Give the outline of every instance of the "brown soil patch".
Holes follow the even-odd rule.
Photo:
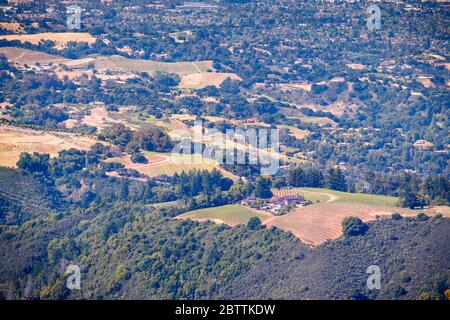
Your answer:
[[[365,206],[361,205],[354,205],[335,203],[325,203],[318,205],[312,205],[299,208],[291,213],[277,217],[266,222],[268,227],[276,226],[284,230],[290,231],[303,242],[310,245],[319,245],[328,240],[336,239],[342,235],[342,228],[341,223],[344,218],[351,216],[355,216],[366,222],[376,219],[376,216],[386,216],[396,212],[406,216],[413,216],[417,213],[411,210],[398,208]]]
[[[312,85],[311,83],[300,83],[296,84],[294,83],[292,84],[280,84],[279,87],[281,91],[285,91],[302,89],[303,90],[309,92],[311,91]]]
[[[22,33],[24,32],[24,28],[23,24],[14,22],[0,22],[0,28],[3,29],[4,29],[10,32],[17,33]]]
[[[205,72],[207,73],[196,73],[190,74],[183,76],[181,82],[179,86],[181,88],[193,88],[191,89],[202,88],[208,86],[214,86],[219,87],[223,81],[229,78],[233,80],[243,80],[239,76],[233,73],[215,73],[209,72],[211,73]]]
[[[42,52],[29,50],[20,48],[8,47],[0,48],[0,54],[5,55],[8,60],[19,64],[23,64],[34,65],[39,62],[42,65],[47,65],[51,63],[56,64],[65,63],[71,60],[65,58],[52,55]]]
[[[430,87],[433,87],[434,85],[430,78],[424,77],[419,77],[415,80],[420,83],[425,87],[428,88]]]
[[[108,112],[105,107],[101,106],[100,107],[96,107],[90,110],[90,113],[82,118],[81,120],[69,119],[64,122],[67,128],[72,128],[78,124],[83,124],[94,127],[100,130],[113,123],[121,123],[131,128],[133,128],[124,121],[111,118]]]
[[[55,157],[59,151],[72,148],[87,150],[94,144],[98,142],[96,139],[89,137],[66,133],[48,132],[20,128],[9,126],[0,125],[0,165],[11,167],[15,167],[21,152],[32,152],[47,153]]]
[[[55,42],[55,49],[64,49],[69,42],[86,42],[89,44],[93,44],[97,39],[88,33],[78,32],[69,32],[55,33],[51,32],[49,33],[27,34],[4,35],[0,35],[0,40],[4,40],[11,41],[17,40],[23,43],[29,42],[35,45],[44,40],[47,40]]]
[[[78,82],[84,74],[90,79],[92,79],[94,74],[92,71],[93,70],[78,71],[66,70],[59,69],[55,71],[55,73],[59,79],[64,79],[64,77],[68,77],[71,80],[75,82]]]
[[[362,65],[364,64],[354,63],[348,63],[350,64],[346,64],[346,66],[354,70],[362,70],[366,69],[366,66]]]

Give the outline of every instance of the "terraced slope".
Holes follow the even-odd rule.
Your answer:
[[[65,63],[66,63],[72,60],[49,54],[43,52],[30,50],[21,48],[11,47],[0,47],[0,54],[4,55],[9,60],[15,63],[21,64],[34,65],[39,62],[42,65]]]
[[[0,211],[0,222],[10,224],[20,224],[39,215],[53,213],[62,208],[62,204],[58,196],[58,193],[44,185],[38,180],[30,176],[18,174],[16,170],[0,167],[0,208],[4,209]]]
[[[268,213],[259,212],[240,205],[227,205],[223,206],[196,210],[185,213],[177,217],[177,219],[192,219],[198,221],[204,221],[208,220],[213,221],[220,224],[224,223],[231,226],[235,226],[239,224],[245,224],[249,221],[251,217],[258,217],[263,221],[271,218],[273,216]]]
[[[88,33],[84,32],[46,32],[48,33],[28,34],[20,34],[0,35],[0,40],[13,41],[19,41],[23,43],[27,42],[31,43],[35,45],[40,43],[42,41],[54,41],[56,49],[64,49],[69,42],[85,42],[89,44],[93,44],[97,39]]]
[[[298,208],[291,213],[282,216],[276,217],[266,222],[267,226],[276,226],[284,230],[290,231],[303,242],[310,245],[319,245],[328,240],[336,239],[342,235],[341,221],[348,216],[355,216],[366,222],[371,221],[383,216],[388,216],[395,212],[401,213],[406,216],[414,216],[418,212],[407,209],[398,208],[394,206],[396,198],[383,196],[360,194],[354,194],[324,189],[302,188],[289,189],[275,190],[275,194],[280,195],[291,195],[298,194],[315,203],[305,207]]]

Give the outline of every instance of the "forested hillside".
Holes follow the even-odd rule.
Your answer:
[[[171,209],[145,206],[146,196],[142,193],[132,201],[106,194],[104,189],[96,189],[104,198],[91,194],[89,205],[70,207],[76,200],[67,198],[66,209],[60,209],[57,214],[47,213],[45,201],[39,204],[42,211],[23,223],[7,221],[0,229],[0,249],[1,262],[0,294],[4,298],[53,299],[78,299],[83,298],[106,299],[129,298],[138,299],[202,299],[206,298],[337,299],[387,298],[391,299],[442,298],[449,281],[448,269],[450,221],[442,216],[379,220],[369,224],[365,233],[358,235],[348,234],[342,238],[314,248],[307,247],[292,235],[276,228],[265,229],[260,223],[251,223],[233,228],[208,222],[202,223],[186,220],[173,220]],[[82,265],[82,291],[70,291],[65,286],[65,269],[69,263]],[[369,291],[365,289],[366,267],[378,264],[382,270],[383,291]],[[2,175],[13,179],[27,173],[2,169]],[[95,181],[99,186],[107,178],[109,188],[119,182],[112,178],[97,176]],[[2,215],[11,215],[14,211],[7,206],[2,206]],[[4,178],[1,182],[2,188],[11,182]],[[118,183],[118,194],[123,194],[124,190]],[[24,205],[19,212],[27,213],[27,209]]]

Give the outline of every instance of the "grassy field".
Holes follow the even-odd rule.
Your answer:
[[[282,125],[278,125],[280,126],[276,126],[280,129],[285,129],[289,130],[291,135],[295,137],[296,139],[301,140],[305,138],[309,133],[309,131],[307,130],[302,130],[297,128],[293,126]]]
[[[269,226],[276,226],[286,231],[290,231],[299,238],[302,242],[312,245],[319,245],[326,241],[340,237],[342,234],[342,228],[341,224],[343,219],[349,216],[355,216],[365,221],[371,221],[383,216],[390,216],[392,213],[397,212],[405,216],[414,216],[419,212],[411,210],[396,207],[397,198],[393,197],[375,195],[350,193],[318,188],[294,188],[288,189],[274,190],[274,194],[281,196],[299,194],[314,203],[308,206],[299,208],[288,214],[271,219],[267,224]]]
[[[178,218],[188,218],[200,221],[210,220],[219,223],[225,223],[231,226],[246,222],[253,216],[259,217],[263,223],[270,227],[275,226],[283,230],[291,232],[303,242],[312,246],[316,246],[325,242],[342,236],[342,220],[350,216],[355,216],[366,222],[383,217],[388,217],[395,212],[407,217],[415,217],[420,211],[429,214],[443,213],[446,217],[450,215],[450,207],[438,207],[422,210],[413,210],[395,207],[397,198],[384,196],[346,193],[327,189],[311,188],[292,188],[290,189],[273,190],[275,195],[280,196],[299,194],[303,195],[306,199],[311,200],[314,204],[296,209],[288,214],[280,216],[274,216],[268,213],[255,211],[239,205],[230,205],[193,211],[183,214]]]
[[[47,40],[55,42],[55,49],[64,49],[69,42],[86,42],[89,44],[93,44],[97,39],[88,33],[78,32],[60,32],[62,33],[54,32],[51,33],[25,34],[0,35],[0,40],[5,40],[9,41],[18,40],[23,43],[25,42],[29,42],[33,44],[39,44],[39,42]]]
[[[22,23],[12,22],[0,22],[0,28],[6,30],[10,32],[17,33],[23,33],[24,31],[24,26]]]
[[[90,63],[94,64],[97,71],[136,72],[147,72],[151,73],[158,72],[174,73],[181,76],[190,74],[206,72],[209,70],[213,70],[212,61],[179,62],[170,63],[168,62],[161,62],[139,59],[130,59],[122,56],[114,55],[112,56],[100,56],[93,59],[85,59],[73,60],[66,65],[70,68],[80,68],[85,67]]]
[[[34,64],[39,63],[42,65],[47,65],[51,63],[55,64],[67,62],[71,60],[65,58],[52,55],[42,52],[29,50],[20,48],[10,47],[4,47],[0,49],[0,54],[4,55],[9,60],[19,64],[36,65]]]
[[[335,125],[336,125],[335,121],[332,120],[332,119],[325,117],[319,117],[307,116],[303,116],[299,118],[302,122],[306,122],[313,123],[320,125],[330,124],[334,126]]]
[[[172,176],[176,173],[186,172],[192,170],[206,170],[211,171],[215,168],[219,169],[216,162],[212,160],[203,158],[197,155],[184,155],[167,153],[143,152],[148,161],[146,164],[135,163],[131,162],[130,155],[125,155],[107,159],[108,162],[116,162],[124,164],[126,168],[133,169],[143,174],[153,177],[164,175]],[[234,179],[236,178],[231,173],[221,170],[224,176]]]
[[[353,193],[343,192],[327,189],[317,188],[299,188],[303,192],[329,194],[333,195],[338,198],[333,202],[345,204],[361,205],[382,206],[391,207],[395,207],[398,200],[398,198],[389,196],[378,195],[366,194]]]
[[[289,188],[284,189],[276,189],[272,190],[275,196],[287,196],[300,195],[304,197],[305,199],[310,201],[313,203],[323,203],[330,200],[331,198],[330,196],[324,193],[320,192],[312,191],[303,189],[303,188]]]
[[[166,208],[170,207],[175,206],[178,204],[178,201],[174,200],[176,201],[171,201],[156,203],[149,205],[150,206],[157,208]]]
[[[229,78],[233,80],[243,80],[239,76],[233,73],[217,73],[208,72],[204,73],[195,73],[183,76],[180,83],[179,87],[185,89],[197,89],[205,87],[211,85],[217,87],[221,85],[223,81]]]
[[[135,77],[134,73],[141,72],[147,72],[151,74],[158,72],[171,73],[178,74],[181,78],[180,88],[189,89],[196,89],[205,87],[211,85],[216,86],[220,86],[225,79],[230,78],[234,80],[242,80],[239,76],[233,73],[217,73],[213,67],[213,61],[171,62],[162,62],[140,59],[130,59],[119,55],[87,57],[73,60],[47,54],[47,53],[12,47],[0,48],[0,54],[4,54],[8,59],[16,63],[22,64],[33,65],[39,63],[43,65],[54,64],[63,64],[71,70],[65,71],[58,70],[60,76],[67,75],[72,78],[82,75],[75,72],[79,69],[85,69],[92,63],[97,71],[97,76],[102,79],[127,79]],[[50,38],[59,39],[56,46],[64,47],[68,41],[84,41],[92,43],[88,35],[75,34],[72,40],[69,33],[64,34],[53,34]],[[22,39],[27,42],[30,38],[32,43],[38,43],[37,39],[41,39],[40,35],[0,35],[0,39],[8,40]],[[111,72],[119,72],[119,74],[107,75],[106,72]]]
[[[60,133],[10,127],[8,126],[0,126],[0,165],[14,168],[21,152],[31,152],[47,153],[55,157],[59,151],[72,148],[87,150],[99,140],[89,137],[66,133]]]
[[[243,206],[239,205],[225,205],[225,206],[203,209],[188,212],[179,216],[178,218],[187,218],[196,220],[200,221],[211,220],[220,223],[225,223],[232,226],[239,224],[246,224],[251,217],[257,217],[261,219],[261,221],[267,220],[268,218],[273,217],[269,214],[256,212],[249,209]]]
[[[385,206],[388,207],[395,207],[398,200],[396,197],[385,196],[381,195],[364,194],[343,192],[322,188],[288,188],[284,189],[273,190],[273,193],[278,196],[299,195],[303,196],[305,199],[315,203],[321,203],[330,202],[355,205],[365,205],[381,207]]]

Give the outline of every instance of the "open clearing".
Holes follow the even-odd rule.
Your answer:
[[[69,42],[85,42],[89,44],[93,44],[97,39],[88,33],[82,32],[67,32],[57,33],[53,32],[51,33],[25,34],[0,35],[0,40],[4,40],[11,41],[17,40],[23,43],[28,42],[35,45],[39,44],[42,41],[46,41],[46,40],[55,42],[55,49],[64,49]]]
[[[103,105],[98,107],[93,107],[86,116],[85,114],[80,120],[74,119],[69,119],[63,122],[67,128],[72,128],[81,124],[83,124],[97,128],[99,131],[104,128],[111,124],[116,123],[120,123],[132,128],[126,121],[122,120],[118,120],[111,118],[110,114]]]
[[[326,193],[309,191],[304,189],[298,188],[286,188],[282,189],[276,189],[272,190],[273,194],[280,197],[289,196],[299,195],[303,196],[306,200],[310,201],[313,203],[323,203],[328,201],[333,200],[333,198],[330,194]]]
[[[303,192],[314,194],[324,194],[330,196],[330,195],[336,197],[332,202],[338,203],[358,205],[383,206],[391,207],[395,207],[398,200],[396,197],[377,195],[368,194],[352,193],[344,192],[321,188],[298,188],[297,190],[302,193]],[[394,209],[399,209],[398,207]]]
[[[329,118],[325,117],[319,117],[307,116],[303,116],[299,119],[303,122],[316,123],[314,124],[323,125],[330,124],[333,126],[337,125],[336,124],[335,121]]]
[[[22,23],[14,22],[0,22],[0,28],[6,30],[10,32],[17,33],[23,33],[24,31],[24,27]]]
[[[130,155],[124,155],[107,159],[107,162],[115,162],[122,163],[127,168],[135,170],[150,177],[154,177],[164,175],[172,176],[176,173],[180,173],[183,171],[187,172],[191,170],[206,170],[211,171],[215,168],[221,171],[226,177],[237,179],[231,173],[219,168],[217,163],[215,161],[203,158],[197,155],[191,155],[193,156],[167,153],[143,152],[149,163],[135,163],[131,162]]]
[[[73,60],[66,64],[70,68],[85,68],[90,64],[94,64],[96,70],[102,72],[108,71],[119,72],[146,72],[151,73],[160,72],[173,73],[182,76],[197,73],[205,73],[209,70],[214,70],[212,61],[179,62],[161,62],[139,59],[131,59],[121,56],[114,55],[110,56],[100,56],[93,58]]]
[[[290,231],[303,242],[310,245],[319,245],[328,240],[336,239],[342,235],[342,228],[341,224],[343,219],[349,216],[355,216],[366,222],[374,220],[379,216],[388,216],[395,212],[410,216],[417,214],[411,210],[388,207],[379,207],[367,205],[338,203],[330,202],[298,208],[291,213],[274,218],[266,223],[269,227],[276,226],[286,231]]]
[[[417,80],[416,81],[422,84],[425,88],[429,88],[434,86],[434,84],[431,80],[431,78],[427,77],[419,77],[415,79]]]
[[[94,144],[98,142],[96,139],[89,137],[73,134],[65,133],[47,132],[1,125],[0,126],[0,165],[10,167],[15,167],[21,152],[32,152],[47,153],[53,156],[57,155],[59,151],[72,148],[87,150]]]
[[[19,64],[36,65],[34,64],[39,63],[43,65],[47,65],[51,63],[56,64],[65,63],[71,60],[65,58],[52,55],[42,52],[38,51],[34,51],[20,48],[10,47],[2,47],[0,50],[0,54],[5,55],[8,60]]]
[[[300,140],[304,139],[310,132],[307,130],[302,130],[293,126],[281,125],[277,125],[278,129],[285,129],[289,130],[290,134],[291,135],[297,139]]]
[[[223,81],[229,78],[232,80],[243,80],[239,76],[233,73],[217,73],[208,72],[204,73],[197,73],[186,75],[182,77],[181,82],[179,86],[181,88],[192,89],[196,89],[205,87],[210,85],[217,87],[221,85]]]
[[[389,216],[393,213],[397,212],[404,216],[414,216],[421,212],[432,214],[438,212],[436,208],[423,210],[413,210],[395,207],[397,200],[395,197],[361,194],[356,194],[336,191],[327,189],[309,188],[295,188],[293,189],[285,189],[274,191],[280,195],[286,195],[299,194],[316,204],[298,208],[292,212],[283,216],[275,217],[266,223],[269,226],[276,226],[284,230],[290,231],[303,242],[310,245],[319,245],[328,240],[336,239],[342,235],[341,221],[348,216],[355,216],[366,222],[377,219],[382,216]],[[445,210],[438,210],[444,214]]]
[[[416,216],[420,211],[429,214],[441,213],[446,216],[450,216],[450,207],[438,207],[422,210],[413,210],[395,207],[397,201],[395,197],[362,194],[354,194],[326,189],[312,188],[287,188],[273,191],[275,195],[282,196],[300,194],[315,204],[297,208],[292,212],[282,216],[274,216],[265,212],[237,205],[230,205],[191,211],[180,216],[177,218],[188,218],[200,221],[210,220],[219,223],[225,223],[231,226],[247,222],[251,216],[259,217],[263,223],[269,227],[275,226],[286,231],[290,231],[304,243],[313,246],[319,245],[325,242],[342,236],[342,228],[341,224],[343,219],[350,216],[355,216],[366,222],[383,217],[387,217],[396,212],[406,217]]]
[[[216,207],[197,210],[188,212],[176,217],[179,219],[184,219],[189,218],[198,221],[205,221],[209,220],[218,223],[224,223],[228,225],[233,226],[240,224],[245,224],[249,221],[251,217],[256,217],[260,218],[262,222],[269,219],[273,216],[267,213],[254,211],[240,205],[226,205],[224,206]]]
[[[356,70],[363,70],[367,68],[365,65],[358,63],[349,63],[345,65],[351,69]]]
[[[119,55],[105,56],[92,56],[74,60],[52,55],[42,52],[19,48],[11,47],[0,48],[0,54],[4,54],[9,61],[19,64],[35,65],[38,63],[42,65],[57,64],[64,64],[69,70],[63,71],[59,69],[55,72],[62,78],[65,74],[70,78],[75,78],[81,76],[82,72],[92,74],[92,71],[87,69],[92,65],[97,72],[96,76],[103,80],[111,79],[120,80],[126,80],[135,77],[135,73],[146,72],[150,74],[154,74],[158,72],[170,73],[179,75],[181,78],[180,88],[193,89],[202,88],[208,86],[220,86],[225,79],[230,78],[234,80],[242,80],[239,76],[234,73],[217,73],[213,67],[213,61],[171,62],[162,62],[140,59],[130,59]],[[8,35],[17,37],[18,35]]]
[[[310,92],[312,89],[312,84],[310,83],[292,83],[288,84],[282,84],[278,85],[281,91],[285,91],[296,90],[300,89],[305,91]]]

